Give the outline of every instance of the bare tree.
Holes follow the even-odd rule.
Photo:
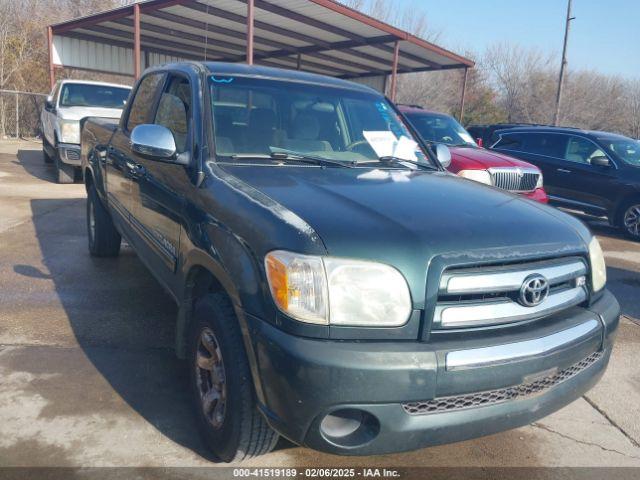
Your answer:
[[[628,81],[626,89],[627,93],[626,98],[626,105],[627,105],[625,118],[626,126],[625,130],[631,136],[636,139],[640,139],[640,78]]]

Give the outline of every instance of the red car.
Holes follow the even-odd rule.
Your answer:
[[[539,168],[531,164],[515,158],[479,147],[468,132],[451,116],[441,113],[429,111],[418,107],[401,105],[397,106],[426,143],[446,144],[451,152],[452,160],[447,170],[460,176],[505,189],[543,203],[548,203],[548,198],[543,186],[543,177]]]

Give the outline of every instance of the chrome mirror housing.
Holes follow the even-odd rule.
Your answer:
[[[445,169],[449,167],[451,163],[452,159],[451,152],[447,145],[441,144],[436,144],[436,155],[439,162]]]
[[[162,161],[170,161],[176,158],[177,150],[175,140],[171,131],[167,128],[161,125],[153,124],[143,124],[135,127],[131,133],[130,140],[132,151],[143,156]]]

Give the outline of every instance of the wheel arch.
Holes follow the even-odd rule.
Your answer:
[[[207,294],[216,293],[225,295],[232,303],[237,321],[241,330],[246,353],[250,368],[256,393],[260,402],[264,403],[264,396],[258,371],[257,359],[252,344],[248,326],[242,307],[239,293],[229,275],[208,256],[199,252],[187,270],[176,323],[175,346],[176,356],[181,359],[186,359],[188,355],[188,345],[189,331],[192,325],[194,308],[197,299]]]

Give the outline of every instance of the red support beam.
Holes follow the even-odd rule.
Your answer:
[[[140,6],[137,2],[134,6],[134,59],[133,57],[134,65],[134,77],[136,80],[140,78],[141,72],[141,45],[140,22]]]
[[[247,53],[246,57],[246,63],[249,65],[253,65],[254,57],[253,59],[254,41],[254,0],[247,0],[247,44],[246,49]]]
[[[460,105],[459,120],[462,125],[463,122],[464,111],[465,105],[465,101],[467,85],[468,73],[468,68],[466,68],[465,67],[463,76],[462,89]]]
[[[47,30],[48,52],[49,75],[50,87],[52,91],[55,84],[55,73],[53,61],[53,34],[52,27],[48,25]]]
[[[400,42],[396,40],[394,48],[393,62],[391,76],[391,87],[390,98],[394,103],[396,98],[397,84],[398,64],[400,48]]]

